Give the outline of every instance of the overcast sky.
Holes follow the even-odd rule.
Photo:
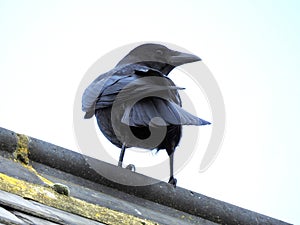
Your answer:
[[[216,80],[222,92],[226,109],[226,132],[220,152],[216,160],[206,172],[199,173],[200,160],[205,150],[212,128],[188,128],[184,130],[182,142],[176,151],[185,151],[184,145],[189,139],[187,132],[200,130],[198,147],[189,163],[176,175],[179,186],[264,214],[293,223],[299,223],[300,181],[299,171],[300,147],[299,141],[300,113],[299,99],[300,95],[299,80],[300,39],[299,18],[300,3],[296,1],[273,1],[269,0],[255,1],[215,1],[90,1],[60,1],[56,0],[42,1],[8,1],[0,0],[0,126],[17,132],[26,134],[80,152],[73,130],[73,106],[78,88],[88,69],[101,57],[112,50],[128,44],[143,41],[158,41],[172,43],[187,49],[202,58]],[[212,119],[206,102],[199,103],[197,97],[204,93],[196,93],[192,80],[186,79],[179,70],[169,75],[178,86],[183,86],[187,89],[185,93],[195,102],[197,115],[205,119]],[[141,157],[152,162],[167,159],[164,151],[157,154],[149,152],[139,153],[135,151],[130,151],[125,157],[127,163],[139,164]],[[118,155],[118,150],[111,145],[112,155]]]

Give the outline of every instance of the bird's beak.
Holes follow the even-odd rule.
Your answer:
[[[202,61],[200,60],[202,59],[195,55],[187,53],[185,53],[174,51],[174,53],[169,59],[169,63],[170,65],[179,66],[188,63],[196,62],[197,61]]]

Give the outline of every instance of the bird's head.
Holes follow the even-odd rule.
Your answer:
[[[172,50],[160,44],[156,44],[148,43],[149,44],[144,44],[137,47],[130,51],[116,66],[127,64],[132,64],[136,63],[148,66],[155,69],[159,70],[167,75],[172,69],[178,66],[188,63],[196,62],[201,60],[199,57],[192,54],[180,52],[178,51]]]

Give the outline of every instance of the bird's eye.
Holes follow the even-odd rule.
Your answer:
[[[158,49],[156,51],[157,56],[158,55],[163,55],[164,52],[162,50]]]

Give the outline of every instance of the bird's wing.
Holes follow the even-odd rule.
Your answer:
[[[111,73],[109,72],[104,74],[103,74],[98,77],[86,88],[82,96],[82,111],[86,112],[84,118],[91,118],[94,114],[95,110],[95,106],[97,99],[99,95],[102,91],[106,82],[111,78]]]
[[[135,75],[124,77],[105,90],[103,92],[100,98],[99,105],[97,101],[97,106],[103,107],[102,103],[106,102],[110,104],[121,104],[126,103],[127,105],[134,104],[144,98],[151,97],[158,97],[174,103],[180,105],[181,101],[178,92],[178,90],[184,89],[176,86],[170,82],[170,79],[164,76],[149,76],[143,77]]]
[[[150,69],[148,68],[143,66],[131,65],[123,65],[119,67],[117,67],[108,72],[97,77],[85,90],[82,97],[82,111],[86,112],[85,117],[86,118],[90,118],[94,115],[96,107],[96,104],[99,100],[99,96],[101,96],[105,90],[109,89],[112,86],[120,80],[127,77],[127,75],[134,74],[135,68],[139,68],[140,71],[146,72]]]
[[[177,90],[182,88],[176,86],[170,79],[159,72],[144,66],[134,65],[129,67],[126,71],[118,71],[113,74],[108,76],[103,76],[101,79],[95,80],[86,90],[84,95],[86,103],[88,99],[93,99],[93,111],[98,109],[126,103],[127,105],[132,104],[146,97],[152,96],[156,96],[164,98],[177,104],[181,105],[181,101]],[[88,106],[92,106],[91,102]]]
[[[122,118],[122,122],[128,125],[133,126],[154,126],[177,125],[207,125],[211,123],[197,117],[186,111],[178,105],[174,103],[161,98],[154,97],[150,98],[150,97],[142,100],[138,102],[131,108],[127,107],[124,114]]]

